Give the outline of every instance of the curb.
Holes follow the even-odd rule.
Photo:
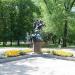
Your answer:
[[[39,57],[39,55],[24,55],[22,56],[14,57],[2,58],[0,59],[0,63],[2,63],[14,61],[23,59],[35,57]]]
[[[60,59],[64,60],[75,61],[75,57],[66,57],[53,55],[51,54],[52,55],[47,54],[43,54],[43,57],[52,58]]]
[[[60,59],[64,60],[75,61],[75,57],[65,57],[53,55],[45,54],[35,54],[29,55],[30,54],[26,55],[16,57],[12,57],[4,58],[0,59],[0,63],[4,63],[14,61],[23,59],[35,57],[40,57],[49,58]]]

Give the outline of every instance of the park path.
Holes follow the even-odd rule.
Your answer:
[[[27,58],[20,60],[10,62],[4,63],[0,63],[0,75],[74,75],[75,73],[75,61],[70,61],[64,60],[53,58],[38,57],[34,57],[30,58]],[[9,47],[4,47],[6,48],[0,48],[0,53],[7,50],[19,49],[23,50],[27,48],[22,48],[16,47],[18,48],[13,47],[15,48],[11,47],[13,48]],[[66,48],[62,50],[64,50],[69,51],[75,53],[75,49],[73,48]],[[44,48],[41,50],[47,50],[45,49],[50,50],[56,50],[56,49],[57,48]],[[57,49],[58,50],[59,50],[61,49]]]
[[[73,61],[59,60],[60,59],[50,58],[36,57],[31,57],[33,58],[21,59],[23,60],[14,61],[6,63],[1,63],[0,66],[0,75],[74,75],[75,73],[75,62]]]

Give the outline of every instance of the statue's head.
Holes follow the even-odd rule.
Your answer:
[[[43,29],[41,28],[45,25],[44,24],[42,20],[36,20],[34,23],[34,29],[37,30]]]

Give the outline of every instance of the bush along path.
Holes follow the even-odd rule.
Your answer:
[[[66,60],[75,61],[75,58],[73,53],[61,50],[50,50],[52,51],[48,50],[50,51],[46,50],[48,51],[42,51],[42,54],[38,54],[34,53],[31,49],[27,49],[25,50],[9,50],[5,51],[2,55],[1,53],[2,56],[0,56],[0,63],[3,63],[13,61],[24,59],[34,57],[42,57],[47,58],[45,57],[50,58],[61,59]]]

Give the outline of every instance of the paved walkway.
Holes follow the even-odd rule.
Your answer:
[[[34,58],[29,58],[16,61],[8,62],[9,63],[4,63],[0,64],[0,75],[74,75],[75,73],[75,62],[73,61],[59,60],[60,59],[50,58],[36,57],[32,57]]]
[[[0,66],[0,75],[74,75],[75,73],[75,61],[70,61],[53,58],[49,58],[39,57],[31,57],[33,58],[29,58],[15,61],[5,63],[1,63]],[[13,48],[9,47],[7,48],[0,48],[0,53],[6,50],[19,49],[23,50],[24,49],[26,48]],[[73,52],[74,54],[75,52],[74,50],[75,50],[75,49],[65,49],[64,50]],[[49,50],[53,50],[55,49],[51,49]]]

